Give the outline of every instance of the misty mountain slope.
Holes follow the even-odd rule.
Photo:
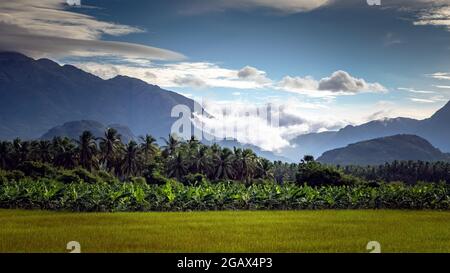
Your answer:
[[[94,120],[104,124],[124,124],[137,134],[151,133],[157,137],[166,135],[170,132],[170,128],[176,119],[170,117],[173,106],[180,104],[186,105],[193,110],[194,101],[176,93],[162,89],[157,86],[148,84],[140,80],[123,76],[118,76],[109,80],[104,80],[70,65],[61,66],[48,59],[34,60],[18,53],[2,52],[0,56],[0,124],[1,128],[0,139],[11,139],[16,137],[29,138],[37,138],[53,127],[74,120]]]
[[[63,137],[69,137],[67,138],[78,140],[80,135],[85,131],[89,131],[96,137],[104,137],[105,130],[108,128],[113,128],[117,130],[118,134],[120,134],[122,142],[127,143],[131,140],[136,140],[137,138],[127,126],[117,124],[113,124],[106,126],[96,121],[86,120],[82,120],[80,121],[73,121],[62,124],[64,125],[57,126],[51,129],[42,136],[41,139],[51,140],[53,138],[58,136]]]
[[[430,118],[423,120],[418,120],[407,118],[397,118],[372,121],[358,126],[348,126],[338,131],[308,134],[299,136],[292,141],[295,147],[283,150],[283,155],[291,158],[294,156],[309,154],[317,156],[328,150],[344,147],[349,144],[375,138],[390,136],[400,134],[414,134],[426,139],[433,145],[445,152],[450,152],[450,103],[447,103],[443,108],[438,111]]]
[[[428,141],[415,135],[396,135],[351,144],[345,147],[325,152],[318,160],[321,163],[337,165],[377,165],[396,160],[402,160],[443,161],[450,160],[450,157],[431,145]]]

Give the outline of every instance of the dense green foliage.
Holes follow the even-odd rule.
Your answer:
[[[168,211],[246,209],[300,209],[355,208],[450,209],[449,185],[444,183],[417,183],[421,178],[425,181],[448,181],[449,166],[441,163],[391,163],[377,169],[354,167],[341,168],[319,164],[310,156],[305,156],[298,165],[271,161],[258,157],[251,149],[223,148],[217,145],[207,146],[193,138],[188,141],[181,141],[171,135],[163,147],[159,147],[152,136],[142,137],[140,143],[130,141],[127,145],[121,142],[120,137],[114,129],[108,129],[103,138],[96,139],[86,130],[76,142],[65,138],[55,138],[51,141],[22,141],[17,139],[12,142],[0,142],[0,208],[33,208],[78,211]],[[404,180],[410,182],[406,177],[414,175],[415,186],[405,186],[402,182],[387,184],[382,181]]]
[[[435,162],[413,161],[395,161],[391,163],[385,163],[384,165],[374,166],[368,166],[364,167],[360,166],[351,166],[339,167],[343,172],[350,175],[356,176],[369,181],[384,181],[388,182],[395,181],[402,181],[408,184],[414,184],[418,181],[439,182],[443,182],[450,183],[450,162]]]
[[[67,184],[54,180],[44,179],[35,180],[31,178],[24,178],[18,181],[7,182],[0,185],[0,207],[5,208],[47,209],[56,210],[85,211],[179,211],[192,210],[277,209],[281,210],[292,209],[379,209],[383,208],[394,209],[450,209],[450,187],[445,184],[420,184],[413,186],[406,186],[402,184],[386,184],[376,187],[371,187],[367,185],[351,186],[324,186],[320,187],[300,186],[288,183],[281,185],[269,182],[247,186],[243,183],[229,182],[210,183],[202,181],[191,186],[185,185],[174,180],[168,180],[166,184],[160,185],[150,185],[138,179],[133,182],[123,183],[118,181],[89,183],[83,182],[74,182]],[[102,178],[94,176],[93,180]]]
[[[266,159],[258,157],[251,149],[234,148],[233,150],[216,145],[208,146],[202,144],[194,138],[185,142],[172,135],[165,141],[165,146],[159,147],[156,143],[156,139],[149,135],[141,138],[139,143],[131,141],[127,144],[123,144],[115,129],[110,128],[105,131],[104,137],[96,138],[88,131],[83,132],[78,140],[56,137],[51,141],[44,140],[24,141],[17,139],[12,142],[0,142],[0,169],[11,170],[21,170],[27,172],[32,169],[47,177],[46,170],[38,170],[39,166],[45,169],[47,165],[67,169],[82,168],[89,171],[105,171],[123,181],[138,176],[149,178],[148,180],[164,180],[162,176],[190,182],[194,175],[199,174],[212,181],[223,180],[235,180],[250,183],[254,180],[273,178],[274,164]],[[29,175],[34,176],[31,172]]]

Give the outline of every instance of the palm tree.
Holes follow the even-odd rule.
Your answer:
[[[131,141],[125,146],[124,151],[124,156],[122,164],[122,170],[123,174],[127,177],[138,175],[139,171],[139,149],[138,145],[135,141]]]
[[[98,161],[96,157],[97,151],[97,146],[96,141],[94,137],[90,131],[84,131],[77,142],[78,144],[78,149],[80,165],[84,168],[90,171],[93,167],[98,167]]]
[[[10,143],[6,141],[2,141],[1,143],[0,141],[0,168],[2,169],[6,169],[10,162],[10,157],[11,147]]]
[[[242,163],[242,174],[245,181],[249,183],[250,182],[252,177],[253,177],[256,166],[256,159],[257,157],[251,149],[244,149],[242,153],[242,159],[241,157]]]
[[[257,169],[259,174],[261,178],[272,179],[274,178],[273,165],[270,161],[264,158],[262,158],[257,160]]]
[[[37,145],[37,151],[39,160],[40,160],[43,162],[47,162],[47,163],[51,162],[52,158],[51,149],[51,142],[46,140],[41,140]]]
[[[55,137],[52,141],[53,163],[56,166],[67,168],[73,168],[76,164],[76,155],[75,146],[73,142],[69,139],[67,137],[63,138],[59,137]]]
[[[219,153],[214,155],[214,160],[216,172],[215,175],[215,179],[229,179],[233,177],[233,154],[231,150],[227,148],[225,148]]]
[[[158,148],[156,143],[156,139],[152,136],[147,134],[145,137],[141,136],[140,139],[142,141],[141,148],[144,154],[144,158],[145,162],[143,163],[148,164],[150,159],[150,158],[154,158],[158,151]]]
[[[117,152],[122,144],[120,137],[121,137],[117,132],[117,130],[113,128],[108,128],[105,132],[104,137],[100,138],[100,146],[101,156],[100,163],[105,166],[108,171],[110,171],[113,169],[115,160],[116,160]]]
[[[180,144],[180,142],[177,137],[173,134],[171,134],[168,139],[162,138],[164,140],[165,144],[163,147],[163,155],[166,157],[173,155],[176,151]]]
[[[172,156],[170,158],[167,165],[167,173],[169,177],[174,177],[178,179],[182,178],[188,171],[188,167],[183,154],[181,150],[177,152]]]
[[[212,168],[212,164],[211,157],[209,153],[209,149],[207,146],[201,145],[200,149],[191,157],[192,161],[191,167],[191,171],[195,173],[207,174],[210,173],[210,172]]]

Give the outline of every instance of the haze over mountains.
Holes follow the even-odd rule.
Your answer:
[[[35,60],[19,53],[3,52],[0,56],[0,139],[12,139],[18,137],[25,139],[38,138],[48,132],[47,136],[58,134],[58,128],[70,131],[71,129],[56,127],[71,122],[90,121],[99,123],[94,128],[112,124],[128,129],[131,135],[137,136],[149,133],[159,139],[168,135],[171,127],[176,119],[171,117],[171,110],[176,105],[183,104],[194,110],[194,101],[174,92],[168,91],[140,80],[123,76],[118,76],[107,81],[69,65],[62,66],[48,59]],[[270,152],[264,152],[252,145],[243,145],[235,141],[220,143],[226,146],[245,146],[253,148],[258,154],[273,160],[298,161],[307,153],[317,157],[329,150],[347,146],[348,144],[376,138],[401,134],[411,134],[420,136],[444,152],[450,152],[450,102],[448,104],[428,119],[418,120],[407,118],[398,118],[372,121],[358,126],[349,126],[337,131],[300,135],[292,141],[293,147],[287,147],[276,155]]]

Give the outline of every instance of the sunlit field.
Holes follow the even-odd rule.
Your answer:
[[[0,252],[69,252],[66,248],[68,241],[78,241],[81,245],[81,252],[311,252],[369,252],[366,248],[368,241],[378,241],[381,245],[381,252],[450,252],[450,212],[431,211],[365,210],[281,211],[170,212],[128,213],[74,213],[39,211],[0,210]]]

